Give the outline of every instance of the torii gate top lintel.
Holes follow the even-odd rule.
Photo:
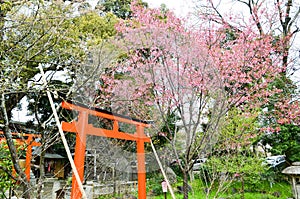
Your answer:
[[[153,121],[150,121],[138,119],[116,113],[111,112],[106,110],[95,107],[88,106],[80,103],[78,102],[74,102],[69,100],[67,101],[63,101],[62,103],[62,107],[66,109],[72,110],[83,111],[87,112],[89,114],[103,118],[109,119],[111,120],[115,120],[126,123],[136,125],[141,125],[145,127],[150,127],[151,124],[153,124]]]
[[[86,135],[102,136],[105,137],[129,140],[135,141],[137,146],[137,150],[138,176],[138,199],[146,199],[146,174],[145,163],[144,142],[150,142],[150,138],[144,134],[144,128],[149,127],[152,123],[151,121],[147,121],[136,119],[126,116],[118,114],[113,113],[108,111],[93,107],[89,107],[85,105],[79,103],[75,103],[71,101],[62,101],[62,108],[78,111],[78,120],[70,122],[62,122],[62,128],[64,131],[76,133],[76,138],[75,153],[74,162],[78,171],[79,176],[82,182],[83,181],[84,171],[84,165],[86,145]],[[108,119],[113,121],[113,128],[112,130],[94,127],[92,124],[89,124],[88,115],[93,115],[97,117]],[[136,126],[136,130],[135,134],[124,133],[119,131],[119,126],[118,122],[120,122],[134,125]],[[74,175],[73,174],[72,182],[72,186],[71,199],[78,199],[82,196],[79,190],[78,184]]]

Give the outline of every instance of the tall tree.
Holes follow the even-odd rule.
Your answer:
[[[250,23],[254,25],[259,34],[263,35],[267,34],[273,37],[275,45],[279,45],[277,53],[281,54],[282,58],[282,64],[286,66],[297,60],[298,54],[294,54],[295,48],[293,48],[295,43],[294,39],[296,38],[299,31],[299,21],[300,7],[299,3],[291,0],[270,0],[266,1],[260,0],[256,1],[250,0],[230,0],[226,1],[227,7],[231,2],[230,13],[221,8],[226,4],[220,1],[207,0],[202,5],[199,1],[199,11],[202,17],[204,16],[212,22],[219,24],[227,25],[231,28],[236,30],[243,31],[242,27]],[[292,65],[289,69],[295,70]],[[243,12],[248,11],[248,13],[240,13]]]
[[[112,85],[101,89],[114,93],[110,96],[113,103],[113,107],[147,119],[152,116],[168,125],[167,114],[173,111],[177,113],[180,119],[178,124],[182,129],[184,141],[178,139],[178,133],[170,139],[175,154],[183,159],[180,167],[184,175],[184,198],[188,198],[188,172],[192,169],[193,158],[212,147],[217,140],[221,118],[232,108],[237,106],[254,108],[265,102],[269,96],[279,91],[267,89],[269,84],[273,79],[286,68],[280,64],[279,56],[272,56],[276,50],[272,38],[268,35],[261,35],[253,28],[254,24],[244,27],[244,32],[234,31],[234,40],[228,38],[228,24],[216,27],[199,26],[195,29],[183,26],[184,22],[179,19],[171,12],[161,13],[160,9],[146,9],[133,5],[133,17],[131,21],[124,21],[119,24],[118,29],[122,39],[117,42],[128,55],[123,62],[117,64],[110,77],[101,78],[107,81],[107,85]],[[127,78],[115,79],[117,73],[121,73]],[[176,147],[178,143],[183,146],[183,150],[178,151]],[[171,135],[174,134],[171,127],[166,126]]]
[[[41,64],[46,72],[49,85],[46,89],[50,90],[54,95],[58,92],[63,92],[65,96],[73,92],[70,88],[70,86],[74,80],[74,75],[85,61],[91,45],[99,44],[105,39],[115,34],[114,25],[117,21],[116,17],[110,14],[102,17],[91,12],[86,12],[81,16],[76,17],[74,8],[72,4],[67,5],[59,1],[52,1],[48,2],[40,1],[1,1],[0,32],[1,32],[0,59],[0,76],[1,112],[0,117],[2,130],[4,131],[14,167],[19,175],[19,179],[24,185],[24,197],[30,198],[31,192],[30,186],[23,171],[19,167],[16,147],[14,144],[9,126],[12,116],[12,111],[25,95],[32,99],[30,104],[32,108],[31,110],[34,114],[41,128],[51,120],[51,115],[47,110],[44,95],[44,89],[40,80],[39,73],[37,66]],[[51,144],[46,142],[55,140],[54,139],[43,139],[45,146]],[[64,80],[56,80],[57,74],[62,77],[64,73]],[[89,23],[93,20],[94,24]],[[98,25],[92,29],[92,26]],[[100,66],[100,60],[97,64]]]
[[[40,83],[34,81],[34,77],[38,72],[37,65],[41,63],[49,63],[45,69],[47,71],[56,71],[59,65],[66,65],[66,60],[69,60],[71,54],[77,56],[77,53],[65,51],[66,46],[71,45],[74,41],[69,39],[68,33],[64,28],[66,16],[71,13],[66,10],[68,8],[55,3],[46,5],[38,1],[23,2],[21,1],[1,1],[1,52],[0,56],[1,72],[0,74],[1,78],[1,126],[5,134],[8,146],[11,154],[13,165],[20,177],[20,181],[24,184],[24,194],[26,198],[30,198],[30,188],[25,175],[18,165],[18,158],[15,146],[13,142],[9,127],[12,110],[21,99],[29,92],[35,90],[35,86]],[[50,11],[53,17],[49,18]],[[62,55],[57,58],[57,53]]]
[[[270,125],[270,121],[273,125],[277,125],[278,120],[281,124],[285,119],[285,122],[298,124],[298,122],[294,116],[299,114],[296,107],[298,107],[298,93],[296,86],[299,81],[297,77],[299,66],[299,49],[296,42],[299,38],[300,6],[299,2],[288,0],[272,0],[264,1],[260,0],[256,1],[250,0],[238,0],[218,1],[208,0],[203,2],[199,2],[197,10],[199,11],[202,21],[203,17],[211,25],[227,25],[231,33],[238,31],[244,31],[244,27],[252,23],[258,33],[262,36],[269,35],[273,41],[273,45],[277,48],[274,52],[277,56],[281,56],[281,63],[285,69],[278,76],[270,86],[269,88],[279,89],[282,91],[271,97],[273,98],[262,107],[270,109],[269,110],[266,115],[269,119],[267,125]],[[226,4],[226,6],[232,5],[226,10],[230,10],[230,13],[221,8]],[[292,122],[291,118],[294,118]]]

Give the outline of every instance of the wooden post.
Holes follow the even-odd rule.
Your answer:
[[[146,178],[145,159],[144,146],[144,142],[142,139],[138,139],[136,142],[137,146],[137,163],[138,181],[138,198],[141,199],[146,199]],[[142,126],[138,125],[136,125],[137,135],[139,136],[143,136],[144,134],[144,129]]]
[[[172,188],[170,184],[166,174],[161,163],[161,161],[160,161],[155,148],[150,138],[150,143],[156,159],[162,173],[164,177],[164,179],[170,192],[172,198],[175,199],[176,199]]]
[[[72,168],[73,174],[78,184],[79,189],[81,192],[82,197],[85,199],[87,199],[86,195],[83,188],[82,184],[80,181],[80,177],[77,171],[77,169],[72,157],[67,141],[64,135],[61,123],[60,123],[58,115],[52,98],[50,91],[47,90],[46,92],[51,106],[56,123],[57,126],[65,149],[70,163]],[[41,64],[39,64],[39,68],[41,72],[43,81],[45,86],[47,85],[47,81]]]
[[[76,140],[75,149],[74,162],[76,166],[81,182],[83,181],[84,177],[84,166],[85,158],[86,142],[86,138],[85,127],[88,123],[88,113],[82,111],[79,113],[77,127],[78,132],[76,134]],[[73,174],[72,178],[72,182],[71,199],[80,199],[82,196],[78,183],[74,174]]]
[[[32,143],[31,145],[32,140],[32,136],[29,135],[27,141],[28,146],[26,152],[26,158],[25,169],[25,173],[27,177],[28,181],[30,181],[30,174],[31,166],[32,150]]]

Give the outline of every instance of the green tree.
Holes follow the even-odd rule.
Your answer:
[[[266,169],[262,163],[263,160],[260,154],[256,154],[254,148],[254,144],[258,137],[258,118],[259,112],[255,110],[251,111],[242,110],[238,108],[235,108],[228,113],[222,124],[222,129],[219,138],[207,163],[208,175],[205,180],[211,189],[214,185],[218,184],[217,194],[225,191],[235,183],[240,182],[241,184],[241,192],[243,197],[246,184],[254,189],[261,180],[261,174],[265,172]]]
[[[62,27],[65,20],[65,15],[60,15],[64,12],[66,12],[66,8],[60,7],[56,4],[44,5],[36,1],[22,3],[15,1],[9,3],[10,6],[6,8],[1,17],[1,41],[0,66],[1,87],[0,91],[1,97],[1,127],[5,134],[11,157],[12,162],[19,177],[19,181],[24,185],[24,197],[29,198],[31,189],[24,173],[18,165],[18,159],[16,147],[13,142],[12,136],[9,127],[10,120],[12,115],[11,111],[26,94],[35,90],[31,83],[36,83],[32,80],[38,72],[37,65],[41,63],[50,63],[46,70],[49,71],[51,70],[56,71],[58,64],[63,63],[59,62],[66,59],[71,54],[63,52],[63,46],[69,44],[70,40],[65,38],[66,34]],[[54,55],[55,53],[61,51],[61,59]],[[51,12],[54,17],[49,18],[47,13]],[[1,8],[8,2],[1,1]],[[35,10],[30,7],[36,5],[38,9]],[[28,10],[28,12],[22,11],[22,9]]]
[[[296,161],[300,161],[300,127],[292,124],[288,124],[280,126],[280,131],[276,132],[270,133],[263,135],[261,140],[264,145],[268,144],[272,147],[269,151],[274,155],[284,155],[286,156],[286,160],[291,164],[291,163]]]
[[[118,21],[118,19],[115,15],[111,13],[107,13],[105,16],[101,16],[94,11],[90,11],[72,19],[72,23],[74,24],[75,29],[72,31],[77,32],[79,37],[80,37],[81,41],[87,42],[87,46],[92,47],[90,46],[95,47],[95,46],[100,45],[103,40],[107,39],[115,35],[116,34],[115,25]]]
[[[6,144],[2,142],[0,144],[0,185],[0,196],[1,198],[5,198],[5,192],[9,189],[15,185],[16,179],[12,174],[12,171],[13,165],[11,160],[9,151]]]
[[[5,134],[9,150],[11,155],[11,159],[19,179],[24,186],[24,198],[30,198],[30,186],[27,181],[24,173],[20,168],[18,164],[18,157],[16,147],[14,144],[9,126],[12,115],[12,111],[25,96],[30,100],[31,111],[34,115],[39,123],[40,130],[50,121],[52,116],[47,108],[48,103],[45,97],[44,88],[42,87],[37,66],[41,64],[48,77],[49,84],[48,88],[54,95],[57,93],[63,93],[62,97],[66,97],[71,94],[70,87],[74,79],[73,75],[86,61],[90,46],[101,43],[102,39],[106,39],[114,34],[114,25],[117,20],[115,16],[111,14],[101,17],[92,12],[86,12],[79,16],[74,15],[74,8],[72,3],[67,5],[62,2],[56,1],[45,2],[43,1],[0,1],[1,10],[0,21],[0,77],[1,111],[0,115],[1,127]],[[55,74],[61,74],[66,73],[65,80],[59,80],[55,79]]]
[[[132,12],[130,7],[132,0],[102,0],[98,1],[98,7],[103,7],[103,11],[109,13],[107,12],[111,12],[117,16],[118,18],[127,19],[131,17]],[[145,7],[149,7],[147,3],[142,1],[143,0],[139,0],[138,3],[139,4]]]

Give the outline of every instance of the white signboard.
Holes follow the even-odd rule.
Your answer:
[[[166,181],[162,181],[162,184],[161,182],[163,192],[166,193],[167,191],[167,182]]]

